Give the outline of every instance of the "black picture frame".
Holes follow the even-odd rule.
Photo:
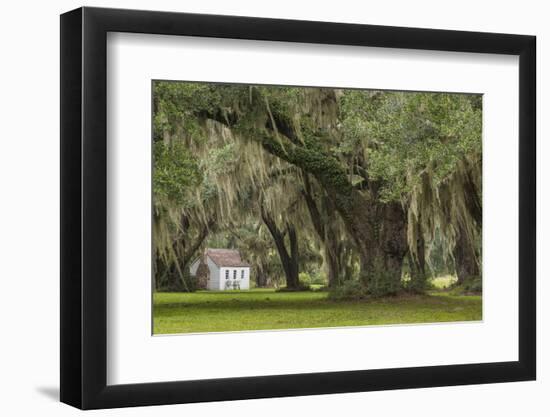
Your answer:
[[[61,15],[61,321],[61,401],[82,409],[89,409],[321,394],[534,380],[536,376],[536,147],[535,139],[536,73],[536,38],[531,36],[303,21],[83,7]],[[108,32],[121,32],[329,44],[515,55],[519,58],[519,361],[505,362],[248,377],[108,386],[106,382],[107,368],[107,279],[106,256],[107,238],[106,41]]]

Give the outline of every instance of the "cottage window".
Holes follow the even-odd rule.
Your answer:
[[[229,279],[229,270],[226,270],[225,273],[226,279]]]
[[[237,270],[234,270],[233,273],[233,279],[236,280],[237,278]]]
[[[245,269],[241,270],[241,279],[244,279],[245,271],[243,270]]]

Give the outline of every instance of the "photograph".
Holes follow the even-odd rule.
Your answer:
[[[483,94],[471,93],[358,89],[332,87],[237,84],[154,79],[151,84],[152,116],[152,306],[153,335],[222,332],[333,328],[337,327],[482,321],[482,182],[482,141]]]

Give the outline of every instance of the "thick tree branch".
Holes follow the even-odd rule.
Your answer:
[[[185,248],[183,256],[184,261],[184,265],[190,262],[192,257],[200,247],[203,243],[209,233],[210,228],[214,225],[214,222],[211,218],[207,224],[202,226],[197,237],[194,241],[189,247]]]
[[[318,207],[314,197],[309,178],[309,174],[304,172],[303,175],[304,184],[304,188],[303,193],[310,216],[313,225],[319,237],[324,240],[325,238],[325,227]]]

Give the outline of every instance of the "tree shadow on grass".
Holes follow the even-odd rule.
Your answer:
[[[432,308],[436,310],[454,306],[472,306],[480,302],[470,298],[463,299],[456,297],[451,298],[434,295],[423,295],[404,297],[394,297],[366,300],[347,300],[333,301],[325,298],[317,299],[293,299],[273,297],[258,298],[250,300],[245,297],[232,297],[228,293],[226,299],[221,300],[218,298],[210,300],[203,299],[199,301],[188,301],[158,304],[154,306],[155,313],[169,313],[176,311],[182,311],[191,310],[196,311],[207,310],[230,311],[253,310],[307,310],[311,309],[320,310],[331,310],[372,308],[377,309],[394,308],[408,310]]]

